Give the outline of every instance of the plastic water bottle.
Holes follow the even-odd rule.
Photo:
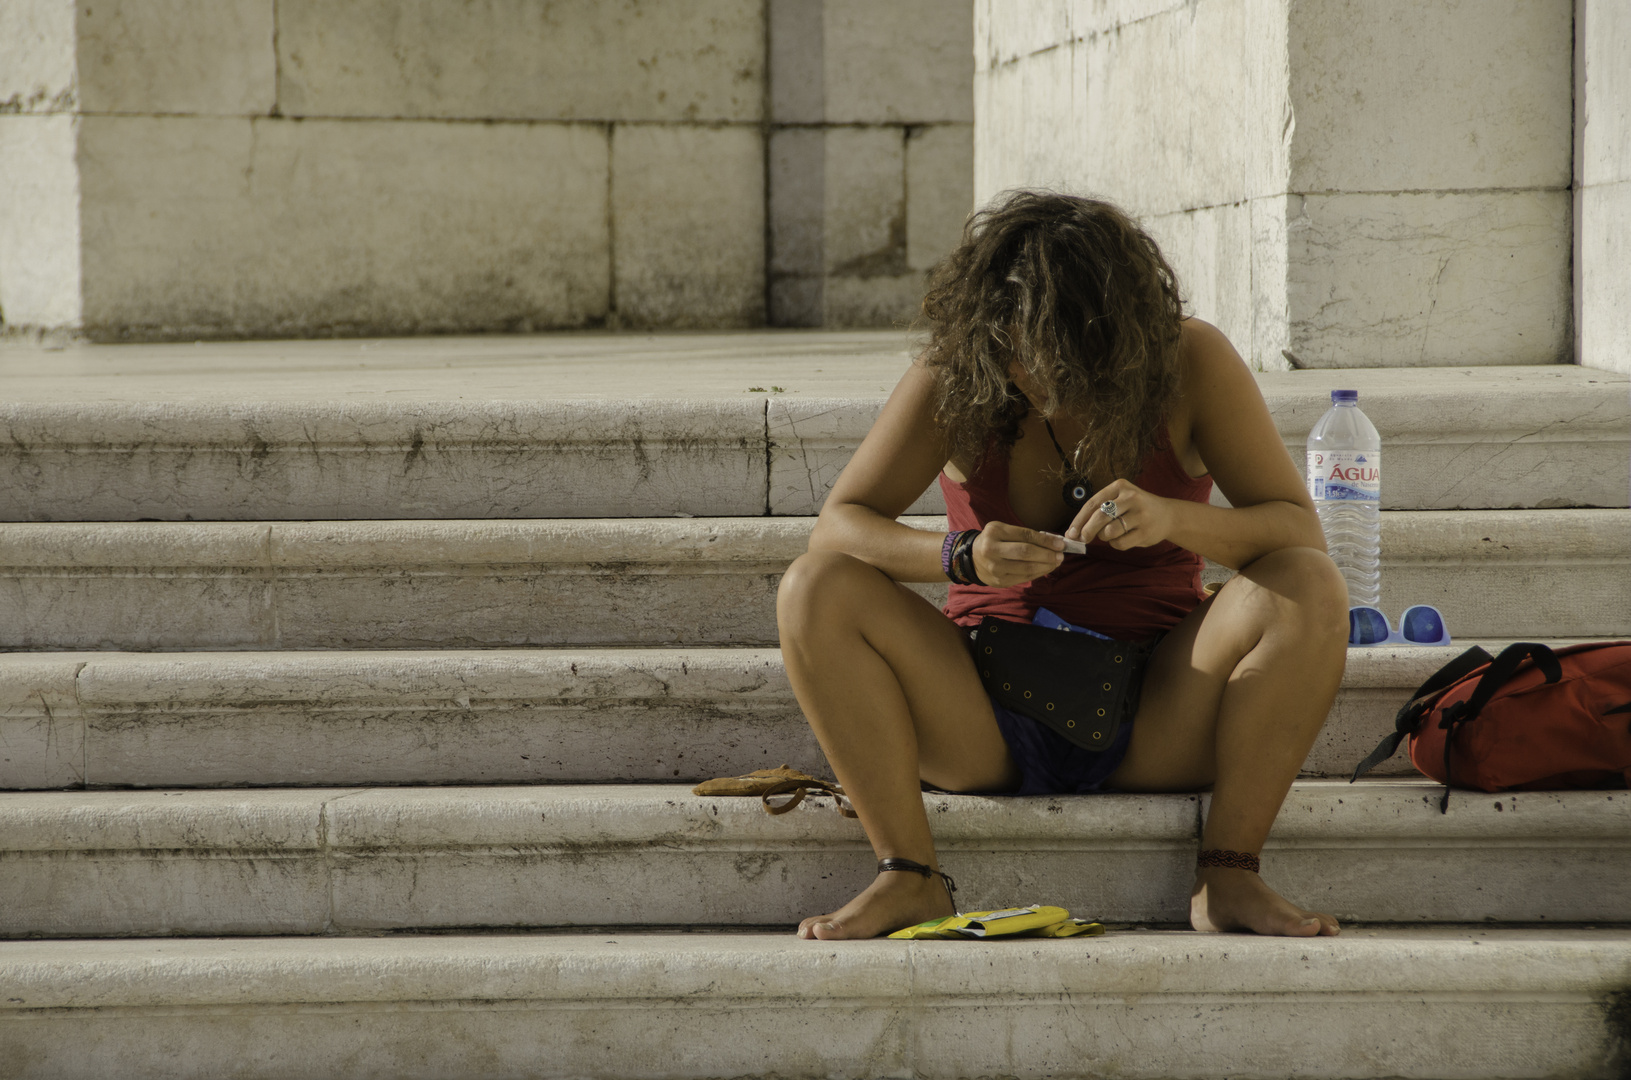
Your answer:
[[[1329,553],[1347,581],[1350,606],[1377,606],[1380,599],[1380,532],[1381,450],[1379,433],[1357,405],[1357,390],[1336,390],[1331,393],[1332,407],[1320,418],[1307,438],[1307,474],[1310,492],[1321,521]]]

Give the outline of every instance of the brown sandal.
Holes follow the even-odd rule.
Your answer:
[[[858,817],[838,783],[811,776],[784,764],[776,769],[757,770],[741,776],[711,779],[693,788],[693,794],[701,796],[758,796],[767,813],[778,815],[791,811],[810,793],[831,795],[839,812],[845,817]]]

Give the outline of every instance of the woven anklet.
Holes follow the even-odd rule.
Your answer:
[[[956,907],[955,897],[956,885],[951,876],[916,861],[898,857],[889,857],[878,860],[878,872],[904,871],[917,873],[926,878],[936,876],[940,877],[955,911]]]
[[[1210,868],[1214,867],[1240,869],[1255,873],[1260,873],[1260,859],[1258,855],[1222,849],[1209,849],[1200,851],[1196,861],[1198,868]]]

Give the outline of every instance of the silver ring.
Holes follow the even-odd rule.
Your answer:
[[[1113,520],[1117,519],[1119,515],[1119,511],[1114,500],[1107,500],[1100,505],[1099,510],[1108,517]]]

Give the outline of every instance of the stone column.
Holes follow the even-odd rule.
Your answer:
[[[969,0],[769,0],[770,133],[769,138],[770,322],[782,326],[886,326],[911,321],[921,298],[924,272],[955,245],[972,203],[971,10]]]
[[[1576,174],[1575,316],[1577,360],[1583,365],[1631,374],[1631,7],[1622,0],[1578,0],[1576,21],[1577,145]]]
[[[1570,359],[1571,0],[978,0],[976,10],[976,202],[983,203],[1006,187],[1045,186],[1110,198],[1143,218],[1175,265],[1195,314],[1220,325],[1250,361],[1263,368],[1287,367],[1286,351],[1309,367],[1546,364]]]

